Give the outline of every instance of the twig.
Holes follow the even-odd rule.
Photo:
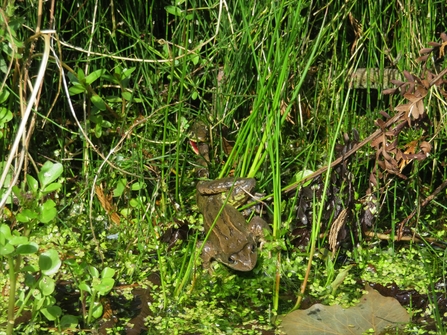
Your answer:
[[[12,162],[18,150],[20,141],[24,132],[25,132],[26,125],[31,114],[33,106],[35,102],[43,80],[49,57],[50,47],[50,35],[55,32],[51,30],[44,31],[40,31],[44,40],[44,51],[39,70],[32,93],[30,98],[25,112],[23,116],[18,130],[13,144],[11,147],[7,162],[4,166],[3,172],[0,178],[0,189],[2,188]],[[3,196],[0,202],[0,209],[5,205],[6,201],[9,196],[12,189],[13,183],[11,183],[10,186]],[[18,180],[15,178],[18,176],[14,176],[14,180]],[[16,172],[20,170],[20,168],[16,170]]]
[[[321,168],[304,178],[287,187],[282,191],[289,192],[295,189],[300,185],[308,181],[313,179],[327,171],[329,168],[332,169],[346,159],[355,153],[364,146],[371,141],[382,135],[383,131],[382,129],[379,129],[365,139],[353,148],[340,157],[333,161],[331,164]],[[399,112],[388,120],[385,124],[383,128],[384,129],[388,127],[394,123],[401,118],[404,112]]]

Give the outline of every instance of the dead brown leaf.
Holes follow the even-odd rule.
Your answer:
[[[280,328],[288,335],[296,335],[300,334],[311,335],[336,334],[344,335],[349,334],[356,335],[360,335],[372,328],[377,335],[388,327],[398,327],[409,322],[410,318],[406,310],[401,306],[397,300],[391,297],[384,297],[367,285],[366,288],[367,293],[360,298],[360,302],[355,306],[346,309],[338,305],[328,306],[317,304],[306,310],[297,310],[283,317]]]

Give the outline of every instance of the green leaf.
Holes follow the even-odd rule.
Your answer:
[[[94,106],[99,110],[103,111],[107,110],[107,109],[106,105],[104,101],[101,97],[97,95],[93,95],[91,98],[91,100]]]
[[[62,184],[60,183],[51,183],[42,190],[42,191],[43,194],[47,194],[58,190],[62,187]]]
[[[111,128],[112,126],[113,125],[109,122],[110,121],[104,120],[101,122],[101,126],[104,128]]]
[[[44,296],[48,296],[52,294],[54,291],[55,287],[55,283],[53,279],[47,276],[44,276],[40,279],[39,284],[39,288],[42,293]]]
[[[85,82],[85,75],[82,69],[83,68],[79,68],[77,74],[77,78],[78,82],[82,83]]]
[[[105,69],[101,69],[94,71],[88,75],[85,79],[86,83],[90,85],[91,84],[98,79],[105,73]]]
[[[79,289],[82,291],[89,292],[87,293],[91,294],[91,289],[89,285],[84,281],[79,284]]]
[[[80,83],[79,82],[79,81],[75,74],[71,73],[72,72],[67,72],[67,76],[72,84]]]
[[[103,307],[101,303],[95,302],[95,305],[93,306],[93,310],[92,314],[95,319],[96,319],[100,318],[103,314]]]
[[[92,277],[95,278],[99,278],[99,272],[96,268],[92,266],[88,266],[88,270]]]
[[[6,74],[8,70],[8,66],[4,58],[4,56],[3,58],[1,54],[0,56],[0,71],[5,74]]]
[[[120,79],[116,77],[119,77],[119,75],[117,75],[103,74],[102,77],[103,80],[106,81],[110,82],[114,84],[119,85],[120,83]]]
[[[102,270],[101,274],[101,278],[113,278],[113,275],[114,277],[116,271],[113,269],[109,267],[106,267]]]
[[[61,265],[61,262],[58,255],[57,251],[53,249],[50,249],[40,255],[39,260],[39,266],[41,270],[41,272],[45,275],[50,276],[56,273],[59,269]]]
[[[39,206],[39,212],[40,210],[39,217],[39,221],[42,223],[47,223],[53,220],[57,215],[57,211],[55,207],[55,205],[56,205],[54,201],[50,199],[48,199],[45,203]]]
[[[39,173],[38,174],[38,178],[40,183],[41,189],[44,189],[44,187],[59,178],[63,171],[63,167],[62,164],[58,163],[53,163],[49,161],[47,161],[42,167]]]
[[[81,84],[79,83],[75,83],[74,85],[69,88],[69,92],[71,96],[77,95],[78,94],[85,93],[86,91],[85,87]]]
[[[131,190],[133,191],[137,191],[142,189],[147,185],[143,182],[136,182],[131,185]]]
[[[28,243],[28,238],[24,236],[16,236],[14,235],[9,238],[9,244],[17,246],[19,245]]]
[[[13,116],[12,112],[9,109],[2,107],[0,109],[0,128],[3,128],[5,124],[12,120]]]
[[[136,69],[136,67],[131,67],[133,68],[126,69],[123,73],[121,77],[123,78],[121,79],[127,79]]]
[[[21,272],[23,272],[36,273],[40,271],[39,267],[37,266],[39,265],[27,265],[22,268],[21,267]]]
[[[102,128],[101,124],[97,123],[99,124],[96,124],[94,129],[95,133],[95,135],[98,139],[99,138],[102,136]]]
[[[66,314],[62,316],[60,323],[60,325],[63,330],[68,329],[74,329],[76,328],[78,324],[78,320],[76,316]]]
[[[5,256],[10,254],[14,252],[14,247],[10,244],[7,244],[0,246],[0,256]]]
[[[33,194],[34,195],[36,195],[38,192],[38,181],[33,177],[31,175],[27,174],[26,177],[28,187]]]
[[[295,174],[295,181],[298,182],[303,179],[312,174],[314,172],[311,170],[302,170]],[[301,186],[305,187],[309,185],[312,181],[313,180],[310,180],[303,185]]]
[[[38,289],[33,289],[32,294],[33,297],[35,301],[38,301],[38,304],[39,308],[43,306],[45,302],[44,296],[43,296],[42,292]],[[36,307],[38,306],[34,306],[32,307]]]
[[[48,306],[50,307],[40,309],[41,313],[50,321],[54,321],[62,315],[62,311],[60,307],[56,306]]]
[[[123,92],[122,94],[122,98],[128,101],[132,101],[133,97],[132,93],[130,92]]]
[[[27,223],[37,218],[38,216],[38,215],[35,211],[28,209],[24,209],[22,212],[18,213],[16,217],[17,221],[24,223]]]
[[[140,205],[139,204],[139,203],[135,198],[131,198],[133,199],[130,199],[129,203],[131,207],[135,208]]]
[[[115,281],[113,278],[105,278],[101,280],[99,284],[93,285],[93,289],[96,290],[99,294],[104,296],[105,295],[110,292],[113,288]]]
[[[195,90],[193,90],[191,97],[193,100],[196,100],[198,96],[198,92]]]
[[[7,89],[3,89],[0,93],[0,104],[3,103],[9,98],[10,94],[8,90]]]
[[[8,239],[11,237],[11,231],[8,225],[4,224],[1,224],[0,227],[0,244],[5,244],[1,241],[5,241],[3,240]]]
[[[16,250],[17,254],[24,255],[28,254],[32,254],[37,253],[37,252],[39,248],[38,244],[37,244],[34,242],[30,242],[28,243],[19,245]]]
[[[125,179],[120,179],[117,183],[117,185],[115,189],[113,191],[113,197],[120,197],[123,193],[125,191],[127,180]]]
[[[181,9],[175,6],[166,6],[165,9],[169,14],[173,14],[172,15],[181,17],[183,12]]]
[[[118,96],[108,96],[107,95],[106,100],[109,104],[112,103],[120,103],[122,102],[122,98]]]
[[[12,191],[14,195],[18,198],[19,202],[23,202],[24,198],[23,199],[22,193],[20,189],[17,185],[16,185],[12,187]]]
[[[24,284],[29,287],[35,286],[33,285],[36,283],[36,279],[34,275],[25,272],[25,279]]]

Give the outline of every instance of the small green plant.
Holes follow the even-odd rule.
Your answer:
[[[108,294],[114,286],[115,281],[113,278],[116,271],[109,267],[105,267],[100,273],[95,267],[83,263],[79,264],[72,260],[67,260],[66,264],[71,268],[72,273],[82,276],[80,282],[78,282],[78,287],[80,291],[80,299],[82,304],[88,303],[88,314],[83,316],[87,324],[91,324],[93,319],[97,319],[103,315],[103,305],[97,301],[99,298]],[[83,308],[82,310],[87,310],[87,308]]]
[[[19,210],[15,217],[18,222],[23,225],[23,229],[12,229],[4,223],[0,225],[0,257],[5,259],[9,268],[8,275],[10,290],[9,294],[7,334],[12,334],[15,320],[26,307],[31,310],[33,319],[41,314],[51,321],[60,320],[62,312],[53,296],[55,283],[52,277],[57,273],[61,265],[58,252],[52,248],[39,253],[40,247],[34,240],[32,233],[38,223],[48,224],[57,216],[56,203],[51,199],[47,199],[48,195],[59,190],[63,184],[54,181],[60,177],[63,171],[62,165],[58,163],[46,162],[38,173],[38,181],[30,175],[26,175],[26,182],[22,187],[14,186],[13,192],[19,202]],[[30,290],[19,292],[18,287],[19,274],[24,274],[24,283]],[[35,253],[39,255],[37,264],[32,263],[32,257]],[[25,265],[23,261],[24,257],[30,257],[30,264]],[[13,309],[18,306],[17,312]]]

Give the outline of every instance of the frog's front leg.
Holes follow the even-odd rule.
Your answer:
[[[249,229],[252,233],[257,239],[264,237],[264,229],[270,232],[271,232],[271,230],[267,222],[260,217],[258,216],[254,216],[250,221],[248,227]]]
[[[208,242],[207,241],[203,247],[201,258],[202,258],[202,264],[203,268],[209,270],[207,271],[211,271],[211,266],[210,268],[211,260],[214,259],[217,254],[217,252],[215,248],[211,243]],[[198,244],[198,248],[202,247]]]

